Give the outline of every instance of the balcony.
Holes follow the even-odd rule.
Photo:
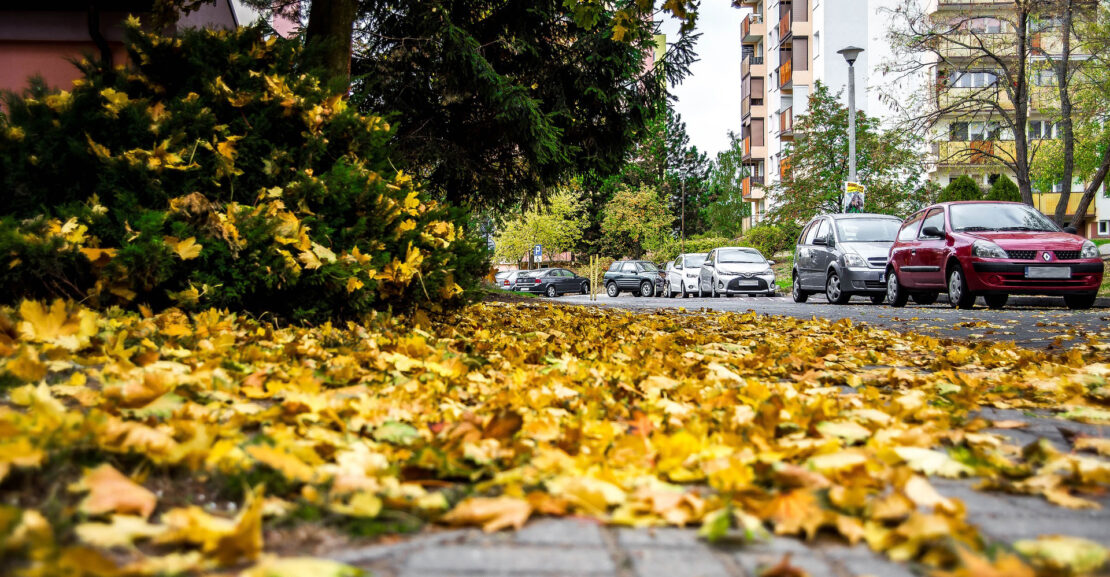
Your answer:
[[[778,113],[779,137],[785,139],[793,139],[793,122],[792,107],[789,107]]]
[[[766,107],[763,98],[756,98],[745,95],[741,101],[741,106],[742,118],[745,122],[743,123],[748,125],[750,117],[761,118],[766,118]]]
[[[742,181],[742,197],[744,201],[757,200],[763,198],[765,194],[763,189],[764,179],[763,175],[753,176],[745,177]]]
[[[1014,110],[1014,105],[1006,91],[1000,86],[994,86],[970,88],[954,88],[941,85],[938,89],[937,102],[938,109],[943,110],[951,109],[952,112],[970,112],[978,110],[989,110],[993,108],[993,103],[1006,110]]]
[[[1000,159],[1012,159],[1015,155],[1015,143],[1011,141],[997,141],[973,140],[971,141],[947,141],[934,144],[934,152],[937,154],[937,166],[950,166],[985,165],[1000,164]]]
[[[757,43],[759,39],[765,36],[766,32],[766,27],[761,14],[753,13],[746,16],[742,22],[741,27],[741,39],[743,43]]]
[[[793,82],[792,67],[792,63],[790,59],[788,59],[778,67],[778,85],[780,89],[785,90],[792,89]]]
[[[751,136],[745,136],[742,141],[742,160],[761,159],[766,158],[766,146],[763,144],[754,144]]]
[[[792,36],[792,13],[788,10],[780,17],[778,26],[780,42],[788,41]]]
[[[782,158],[779,162],[779,170],[780,178],[784,180],[789,178],[792,167],[791,157],[787,156]]]
[[[981,5],[1012,6],[1014,0],[938,0],[938,4],[939,8],[967,8],[973,6]]]
[[[742,61],[742,77],[750,76],[765,77],[766,75],[766,66],[763,56],[746,55]]]

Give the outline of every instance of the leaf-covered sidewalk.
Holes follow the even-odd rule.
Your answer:
[[[222,571],[231,574],[339,574],[343,567],[299,556],[307,552],[286,534],[315,530],[356,538],[416,528],[428,523],[520,528],[531,517],[581,515],[624,526],[699,525],[705,538],[759,539],[764,531],[809,538],[824,534],[955,575],[985,574],[987,566],[1004,575],[1094,571],[1106,561],[1103,547],[1080,539],[1023,540],[989,554],[962,501],[941,495],[929,477],[974,477],[983,490],[1039,495],[1054,507],[1091,508],[1110,485],[1107,440],[1079,435],[1065,448],[1031,435],[1023,447],[998,431],[1021,429],[1023,422],[975,417],[978,408],[1046,410],[1087,423],[1108,424],[1110,353],[1097,337],[1057,355],[993,343],[953,343],[848,323],[732,314],[645,313],[521,304],[481,305],[432,321],[420,314],[417,327],[384,317],[363,325],[289,327],[211,310],[196,315],[96,313],[68,303],[27,303],[0,316],[0,573],[108,575]]]

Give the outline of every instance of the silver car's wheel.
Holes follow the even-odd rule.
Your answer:
[[[845,304],[850,300],[851,294],[843,291],[839,275],[835,272],[831,272],[827,278],[826,291],[827,300],[831,303],[836,304]]]
[[[801,288],[801,285],[799,276],[795,275],[793,280],[792,295],[794,302],[800,303],[804,303],[807,301],[809,294]]]

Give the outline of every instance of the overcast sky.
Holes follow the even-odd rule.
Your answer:
[[[700,60],[692,65],[690,76],[674,90],[679,100],[674,107],[685,122],[691,143],[713,160],[718,152],[728,148],[728,131],[740,132],[741,56],[740,24],[746,11],[734,8],[728,0],[704,0],[700,6],[697,31],[703,33],[695,48]],[[670,41],[677,37],[677,28],[672,19],[663,25]]]

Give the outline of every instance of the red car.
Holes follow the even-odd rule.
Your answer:
[[[920,211],[905,220],[891,249],[885,276],[888,303],[896,307],[904,306],[910,297],[922,304],[934,303],[939,292],[947,292],[952,306],[964,309],[973,307],[977,296],[983,296],[989,308],[1005,307],[1009,294],[1061,295],[1070,309],[1086,309],[1093,305],[1103,277],[1103,264],[1095,244],[1075,234],[1061,230],[1056,224],[1036,210],[1024,204],[1008,202],[965,201],[936,204]]]

